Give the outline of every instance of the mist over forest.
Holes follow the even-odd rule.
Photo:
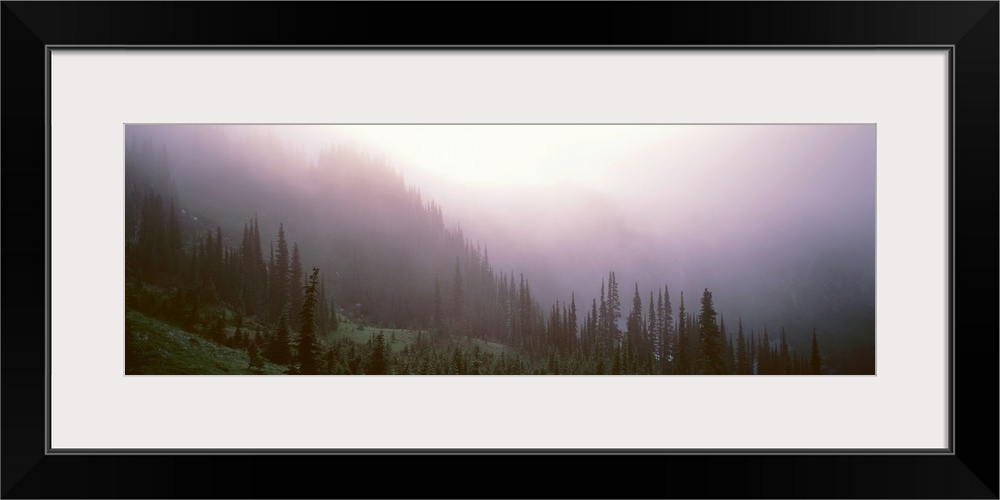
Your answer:
[[[875,370],[875,125],[663,126],[659,125],[373,126],[131,125],[125,127],[126,309],[134,314],[128,328],[151,328],[157,320],[195,335],[190,343],[213,342],[247,356],[256,373],[295,373],[296,339],[305,322],[315,322],[315,367],[298,373],[472,373],[476,373],[873,374]],[[307,293],[316,304],[312,319],[303,319],[303,302]],[[282,334],[289,352],[273,347]],[[814,363],[815,338],[823,355]],[[147,352],[141,366],[153,366]],[[311,269],[319,270],[310,289]]]

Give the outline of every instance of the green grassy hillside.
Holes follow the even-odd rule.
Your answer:
[[[194,375],[217,374],[237,375],[250,374],[248,352],[243,349],[235,349],[223,346],[168,324],[133,311],[127,311],[126,316],[127,331],[131,331],[131,342],[128,342],[126,352],[126,374],[189,374]],[[263,374],[282,374],[286,367],[265,362],[263,370]]]
[[[417,341],[418,334],[429,340],[433,333],[426,331],[416,331],[412,330],[375,327],[362,327],[348,320],[341,320],[338,330],[330,333],[327,338],[331,340],[348,339],[360,344],[369,342],[375,335],[382,334],[393,352],[401,352],[406,345],[414,345]],[[496,355],[503,353],[513,354],[517,351],[502,344],[490,342],[465,336],[451,335],[450,339],[452,343],[470,349],[477,345],[484,352],[490,352]]]
[[[250,362],[248,350],[225,346],[155,318],[131,310],[126,313],[126,374],[177,375],[246,375],[253,374],[249,367]],[[341,321],[339,329],[319,338],[322,352],[343,342],[362,345],[367,344],[377,335],[381,334],[393,353],[401,354],[407,346],[415,346],[420,336],[426,341],[431,340],[432,332],[363,326],[350,321]],[[516,351],[504,345],[462,336],[452,336],[446,341],[449,346],[443,351],[450,354],[455,345],[470,353],[477,349],[484,354],[488,353],[498,357],[502,354],[513,355]],[[288,367],[265,362],[260,374],[284,374]],[[234,327],[226,326],[224,330],[226,337],[232,337]]]

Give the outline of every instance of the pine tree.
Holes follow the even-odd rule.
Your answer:
[[[814,328],[812,338],[810,364],[809,368],[810,370],[810,374],[817,375],[821,374],[821,359],[817,340],[816,331]]]
[[[456,346],[453,351],[450,373],[464,375],[465,373],[465,367],[462,350],[457,346]]]
[[[571,345],[576,343],[578,331],[578,321],[577,316],[578,314],[575,302],[575,293],[571,293],[571,301],[569,311],[568,313],[567,332],[571,342]]]
[[[276,267],[275,255],[273,242],[271,242],[269,260],[265,270],[264,277],[266,286],[265,294],[266,306],[265,313],[269,315],[272,319],[274,316],[274,310],[276,299],[275,286],[276,288],[276,282],[273,271]]]
[[[767,328],[765,327],[760,346],[758,346],[758,352],[760,359],[760,374],[769,375],[773,374],[773,362],[771,354],[771,346]]]
[[[716,313],[712,301],[712,293],[706,288],[703,293],[699,317],[700,335],[700,371],[705,374],[721,374],[725,372],[722,341],[719,327],[715,321]]]
[[[720,318],[719,325],[719,339],[723,344],[723,362],[724,369],[722,373],[729,374],[733,374],[734,356],[731,334],[727,334],[723,315],[719,314]]]
[[[317,321],[316,320],[318,333],[325,336],[329,330],[329,319],[328,302],[325,289],[325,279],[320,278],[320,287],[318,296]]]
[[[289,305],[292,311],[298,311],[302,309],[303,292],[305,284],[303,280],[303,274],[298,246],[297,243],[293,243],[289,272]],[[294,329],[300,326],[297,318],[293,318],[292,327]]]
[[[628,340],[634,348],[641,336],[642,324],[643,319],[641,297],[639,293],[637,284],[636,282],[634,291],[633,304],[626,321]]]
[[[585,326],[587,347],[590,349],[595,349],[598,344],[598,319],[597,298],[592,298],[592,307]]]
[[[687,312],[686,319],[689,342],[690,373],[695,374],[699,374],[703,373],[701,369],[701,357],[702,353],[701,338],[701,331],[699,319],[690,312]]]
[[[245,343],[243,341],[243,334],[242,330],[241,325],[237,324],[236,328],[232,337],[229,339],[228,344],[229,347],[237,348],[241,348],[245,347]]]
[[[595,374],[598,375],[602,375],[606,374],[606,370],[604,354],[599,344],[596,348],[595,359],[596,357]]]
[[[382,375],[387,374],[386,345],[384,335],[380,332],[375,337],[373,341],[371,358],[365,374]]]
[[[238,255],[234,253],[234,262],[239,269],[239,281],[241,306],[248,315],[255,315],[266,299],[266,272],[262,258],[255,216],[249,223],[244,225],[244,230],[240,249]]]
[[[726,374],[733,374],[737,373],[735,354],[734,346],[732,336],[730,333],[727,338],[727,357]]]
[[[666,328],[665,323],[666,317],[663,293],[663,290],[658,290],[657,296],[656,317],[656,330],[661,337],[660,350],[660,355],[667,354],[669,346],[668,345],[669,339],[666,334]]]
[[[600,295],[600,306],[597,327],[597,332],[600,344],[603,348],[608,349],[610,346],[609,340],[610,336],[610,332],[608,308],[608,304],[605,293],[605,281],[602,279]]]
[[[255,332],[253,338],[257,345],[263,357],[267,349],[268,344],[268,340],[262,330],[261,325],[257,324],[255,328]]]
[[[209,336],[211,340],[221,345],[225,345],[227,338],[225,334],[225,311],[223,311],[222,315],[215,320],[212,324],[209,331]]]
[[[676,341],[673,320],[673,315],[672,306],[669,293],[669,288],[665,284],[663,294],[663,310],[659,315],[659,320],[662,324],[661,332],[663,336],[662,355],[664,360],[667,361],[672,357],[676,357],[675,350]]]
[[[734,371],[738,374],[745,375],[751,373],[751,364],[742,325],[742,320],[740,317],[738,324],[738,332],[737,339],[736,368]]]
[[[661,345],[662,339],[657,324],[656,306],[653,300],[653,292],[650,291],[648,306],[648,315],[647,326],[648,330],[647,334],[654,360],[658,359],[661,351]]]
[[[618,341],[620,336],[620,332],[618,322],[621,318],[621,305],[618,285],[614,272],[609,272],[608,291],[608,325],[613,340]]]
[[[472,357],[472,365],[469,370],[470,374],[477,375],[485,373],[489,373],[489,369],[484,370],[484,364],[483,359],[482,352],[479,346],[475,344]],[[558,361],[558,355],[557,358]]]
[[[251,340],[247,348],[249,357],[249,363],[248,368],[251,373],[256,374],[262,373],[264,364],[257,341],[256,337]]]
[[[290,265],[288,249],[283,228],[283,224],[279,224],[278,246],[274,261],[274,265],[269,274],[271,282],[271,296],[272,314],[276,316],[280,315],[288,301],[289,293],[289,267]]]
[[[276,364],[287,365],[291,362],[292,358],[289,340],[290,333],[289,332],[287,317],[287,311],[282,311],[279,318],[277,329],[265,352],[265,356],[271,361]]]
[[[314,267],[309,277],[308,284],[304,286],[305,290],[300,316],[300,331],[298,347],[299,374],[309,375],[318,373],[320,350],[315,334],[316,297],[318,286],[318,277],[319,269]]]
[[[784,374],[788,374],[792,373],[792,369],[789,351],[789,347],[787,343],[785,331],[782,326],[780,333],[780,373]]]
[[[614,352],[611,371],[611,375],[622,375],[624,370],[623,365],[623,361],[622,357],[621,346],[614,346]]]
[[[256,277],[254,281],[256,289],[252,300],[254,313],[261,310],[261,313],[266,313],[266,306],[267,300],[266,289],[267,271],[264,265],[257,214],[255,214],[253,222],[252,238],[253,262],[253,267],[252,271],[255,271]]]
[[[519,345],[520,340],[519,305],[517,293],[517,289],[515,287],[514,274],[511,270],[510,278],[508,282],[507,298],[509,318],[508,321],[508,330],[509,342],[513,345]]]
[[[674,373],[679,374],[688,374],[691,369],[689,355],[689,339],[688,339],[683,290],[680,295],[680,304],[678,312],[679,319],[678,323],[677,344],[674,355],[675,368]]]

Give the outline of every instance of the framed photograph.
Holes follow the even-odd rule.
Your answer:
[[[998,3],[675,3],[577,7],[584,18],[624,20],[638,28],[605,40],[578,26],[523,46],[499,29],[506,19],[539,35],[558,22],[525,22],[516,7],[497,15],[498,28],[408,26],[405,20],[446,12],[443,5],[210,3],[116,4],[6,2],[3,6],[6,146],[9,216],[38,238],[9,238],[9,259],[32,239],[46,278],[9,301],[4,347],[4,496],[301,497],[324,482],[287,483],[305,461],[356,479],[391,473],[399,479],[375,492],[360,484],[343,486],[335,496],[410,496],[437,464],[468,475],[483,466],[516,479],[483,492],[487,496],[524,496],[518,468],[572,464],[595,484],[542,481],[540,496],[879,497],[997,498],[996,429],[995,393],[997,336],[963,333],[985,329],[957,301],[994,289],[995,235],[968,227],[996,227]],[[634,461],[676,473],[621,486]],[[393,34],[375,38],[352,22],[370,18]],[[253,458],[254,481],[220,481],[220,476],[244,474]],[[471,496],[438,484],[418,494]],[[447,12],[472,15],[488,8],[449,4]],[[696,33],[687,19],[713,19]],[[43,323],[10,311],[36,311]],[[738,480],[713,480],[720,469]]]

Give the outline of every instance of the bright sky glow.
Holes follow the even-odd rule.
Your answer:
[[[757,302],[764,292],[785,294],[792,308],[802,292],[789,285],[804,268],[844,266],[874,288],[876,175],[875,124],[781,125],[472,125],[272,125],[222,126],[229,135],[268,132],[310,159],[331,146],[353,146],[382,158],[403,174],[407,183],[441,206],[447,226],[460,225],[471,242],[485,247],[495,268],[529,275],[541,302],[567,300],[572,292],[585,300],[598,294],[601,278],[614,269],[621,283],[637,282],[643,292],[665,285],[694,294],[707,287],[717,290],[717,303],[726,314],[750,316],[764,307]],[[280,165],[273,165],[275,176],[299,176]]]
[[[313,153],[333,143],[353,144],[384,157],[427,196],[440,202],[451,220],[475,218],[507,219],[532,212],[557,224],[575,226],[589,217],[580,205],[602,205],[628,219],[655,218],[657,224],[647,223],[633,229],[652,236],[679,230],[693,221],[708,231],[702,237],[716,240],[721,232],[759,229],[760,223],[797,214],[800,218],[819,213],[830,216],[861,203],[872,222],[874,217],[874,126],[824,126],[588,125],[341,125],[277,127],[277,133]],[[839,202],[829,198],[835,192]]]

